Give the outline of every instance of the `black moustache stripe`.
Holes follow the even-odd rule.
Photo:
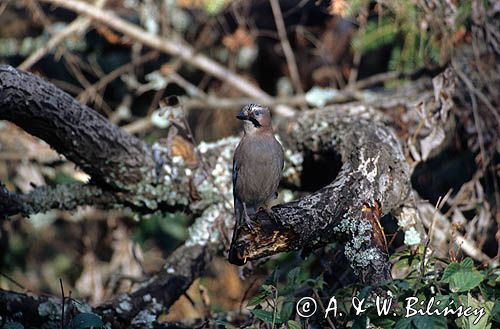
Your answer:
[[[253,123],[255,127],[261,127],[261,124],[254,118],[249,118],[252,123]]]

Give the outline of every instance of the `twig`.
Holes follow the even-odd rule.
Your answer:
[[[238,108],[242,106],[253,102],[251,98],[218,98],[213,96],[209,96],[203,99],[189,99],[184,102],[185,109],[204,107],[222,109],[231,109]],[[278,104],[286,104],[292,106],[303,106],[307,105],[305,97],[300,95],[288,97],[280,98],[272,98],[266,101],[258,103],[264,106],[274,106]]]
[[[0,16],[1,16],[7,7],[9,3],[9,1],[7,1],[3,3],[0,6]]]
[[[81,61],[72,54],[67,52],[63,54],[64,62],[68,70],[83,87],[86,90],[90,88],[91,84],[85,76],[82,71],[81,65]],[[94,98],[97,100],[96,105],[103,109],[105,113],[109,116],[111,115],[112,111],[108,104],[107,104],[102,96],[94,93]]]
[[[181,58],[187,63],[214,76],[232,86],[236,89],[253,98],[261,102],[270,100],[272,97],[239,75],[229,70],[213,60],[202,54],[197,52],[178,35],[172,35],[167,38],[152,34],[145,30],[120,18],[110,11],[101,9],[81,1],[73,0],[37,0],[46,3],[50,3],[87,16],[92,19],[108,26],[147,46]],[[280,115],[286,117],[290,117],[295,115],[296,111],[292,108],[281,105],[274,109]]]
[[[401,78],[401,77],[405,74],[401,72],[397,72],[391,71],[393,72],[386,72],[374,75],[362,80],[355,82],[352,86],[352,88],[357,89],[364,89],[379,83],[397,79]]]
[[[288,40],[287,33],[284,22],[281,9],[278,0],[270,0],[270,2],[272,9],[276,26],[280,40],[283,51],[286,59],[291,78],[296,90],[299,94],[303,94],[304,92],[300,79],[297,65],[293,51]]]
[[[473,118],[474,118],[474,123],[477,133],[479,144],[481,156],[482,157],[481,162],[482,167],[484,168],[487,162],[486,153],[484,146],[485,145],[483,137],[482,130],[480,126],[480,117],[478,112],[477,105],[476,95],[481,99],[480,95],[483,95],[484,99],[482,99],[489,109],[492,106],[483,94],[478,90],[474,87],[472,83],[467,77],[458,67],[455,63],[452,63],[453,68],[459,77],[465,84],[469,90],[469,94],[471,98]],[[497,123],[500,124],[500,120],[497,113],[495,109],[491,108],[491,110],[497,120]]]
[[[360,49],[356,50],[355,49],[352,68],[349,76],[348,83],[348,87],[352,86],[356,81],[358,76],[358,67],[360,63],[362,55],[362,53]],[[361,10],[359,14],[359,30],[362,38],[362,35],[363,37],[365,32],[364,29],[367,21],[368,13],[366,6],[364,6]]]
[[[356,81],[350,88],[355,90],[364,89],[372,86],[376,84],[398,79],[417,80],[423,77],[427,77],[431,78],[442,72],[445,68],[442,66],[436,66],[431,68],[423,67],[410,72],[402,72],[395,71],[385,72],[373,75],[362,80]]]
[[[452,64],[454,70],[462,81],[464,82],[468,89],[478,97],[486,106],[491,112],[495,118],[498,124],[500,125],[500,116],[497,112],[497,110],[491,103],[485,95],[481,91],[474,87],[474,86],[470,79],[459,69],[457,64],[453,61]],[[472,94],[471,97],[472,99]]]
[[[62,303],[61,320],[61,329],[64,329],[64,321],[65,299],[64,290],[62,280],[63,279],[59,278],[61,291],[62,299]]]
[[[421,265],[421,277],[425,276],[426,254],[429,246],[431,242],[435,225],[437,218],[436,213],[441,211],[442,207],[443,207],[450,196],[452,192],[451,188],[443,198],[439,197],[435,207],[434,210],[434,214],[433,212],[431,224],[429,228],[428,238],[424,248]]]
[[[168,78],[170,81],[175,83],[184,89],[189,96],[201,98],[205,99],[208,95],[202,90],[198,88],[198,87],[187,80],[178,73],[176,72],[170,72]]]
[[[158,51],[151,51],[134,60],[115,69],[87,88],[76,97],[79,101],[83,103],[87,103],[91,95],[99,91],[111,82],[119,77],[126,72],[139,65],[141,65],[152,60],[158,56]]]
[[[322,301],[321,302],[321,298],[318,293],[316,289],[313,289],[313,292],[316,298],[317,299],[323,313],[326,314],[326,310]],[[330,316],[326,316],[326,319],[332,329],[336,329],[336,328],[332,321],[329,317]]]
[[[427,201],[422,204],[418,205],[418,210],[421,215],[422,222],[426,228],[430,228],[432,221],[428,218],[432,217],[432,214],[435,214],[436,218],[436,223],[440,222],[438,223],[441,225],[441,229],[432,231],[435,236],[441,235],[445,235],[445,232],[449,232],[451,228],[451,224],[449,222],[439,211],[435,213],[435,208],[430,204]],[[465,237],[459,233],[457,233],[453,236],[455,241],[465,253],[472,257],[473,259],[493,265],[495,265],[493,259],[491,258],[476,247],[476,243]],[[448,238],[446,236],[440,239],[443,240]]]
[[[28,70],[46,54],[52,49],[56,47],[68,37],[75,33],[81,33],[86,30],[89,26],[92,21],[88,18],[84,17],[80,17],[76,19],[62,30],[51,37],[51,39],[42,47],[38,49],[34,52],[17,67],[22,70]],[[94,5],[98,8],[102,8],[105,4],[107,0],[96,0]]]
[[[183,99],[183,105],[186,110],[196,108],[225,110],[239,108],[246,104],[253,103],[255,100],[251,98],[219,98],[209,95],[204,98],[198,99]],[[304,95],[293,96],[280,98],[272,98],[267,101],[260,102],[261,105],[269,107],[277,106],[279,104],[283,104],[291,106],[304,107],[308,105]],[[129,133],[133,134],[148,130],[153,127],[150,117],[144,117],[121,127],[123,129]],[[341,92],[338,96],[331,99],[328,103],[341,103],[356,99],[350,92]]]
[[[182,101],[185,109],[188,110],[195,108],[212,109],[224,110],[229,109],[235,109],[247,104],[254,102],[255,100],[251,98],[220,98],[209,95],[204,98],[198,99],[189,98]],[[269,107],[277,106],[279,104],[283,104],[295,107],[306,107],[308,104],[304,95],[293,95],[295,96],[271,98],[267,101],[260,102],[261,105]],[[352,101],[364,101],[371,104],[375,101],[367,98],[366,101],[362,92],[358,92],[351,90],[340,90],[337,95],[328,100],[329,105],[333,104],[346,103]],[[133,134],[147,130],[153,127],[150,117],[144,117],[121,127],[126,131]]]
[[[38,3],[33,0],[24,0],[26,8],[30,11],[30,12],[35,22],[46,28],[50,32],[52,32],[51,23],[50,21]]]
[[[20,283],[8,275],[0,271],[0,276],[6,277],[5,278],[9,281],[10,281],[20,288],[24,290],[29,292],[30,290],[25,287]]]
[[[246,104],[252,103],[256,100],[249,98],[219,98],[209,95],[207,97],[200,99],[184,99],[182,103],[185,110],[189,110],[194,108],[215,109],[225,110],[238,108]],[[280,104],[284,104],[292,106],[306,106],[307,104],[304,96],[297,95],[299,96],[295,96],[284,98],[272,98],[265,102],[260,102],[261,105],[271,107]],[[145,131],[153,127],[150,117],[144,117],[121,127],[123,129],[129,133],[133,134]]]

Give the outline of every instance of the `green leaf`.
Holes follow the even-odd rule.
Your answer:
[[[395,322],[396,318],[395,317],[391,318],[387,317],[376,317],[370,319],[373,324],[378,328],[393,328],[396,321]]]
[[[287,323],[287,328],[290,329],[301,329],[301,325],[297,322],[293,320],[288,320]]]
[[[468,291],[476,287],[481,283],[485,276],[479,272],[474,266],[472,259],[466,258],[460,263],[453,262],[448,265],[443,274],[441,281],[449,284],[451,291],[456,292],[461,292]]]
[[[404,317],[397,321],[397,322],[394,328],[395,329],[414,329],[412,323],[412,318],[406,318]]]
[[[260,302],[267,298],[269,295],[269,293],[265,291],[260,291],[260,292],[255,295],[256,296],[251,297],[249,301],[248,302],[247,306],[254,306],[260,304]]]
[[[218,13],[223,9],[225,5],[225,1],[223,0],[211,0],[205,2],[205,10],[208,14],[212,15],[216,15]]]
[[[323,278],[323,274],[322,274],[316,278],[315,281],[314,288],[321,290],[323,290],[326,283]]]
[[[301,270],[300,267],[296,267],[289,271],[287,275],[288,283],[291,284],[295,284],[299,283],[298,280],[300,273]]]
[[[81,313],[79,314],[78,314],[73,318],[69,324],[68,328],[71,329],[83,329],[90,328],[94,327],[94,328],[103,326],[104,325],[101,319],[98,315],[91,313]]]
[[[8,321],[10,322],[6,322],[2,328],[3,329],[24,329],[24,327],[21,323],[13,321]]]
[[[491,312],[492,320],[494,322],[498,324],[500,324],[500,298],[499,298],[497,299],[496,300],[494,306]]]
[[[406,318],[406,317],[401,318],[395,325],[394,329],[418,329],[422,328],[431,329],[447,329],[446,318],[442,316],[427,316],[417,315],[415,316]]]
[[[280,317],[282,321],[284,321],[290,318],[292,314],[294,309],[295,303],[294,303],[290,301],[286,301],[285,303],[284,301],[282,308],[281,307]]]
[[[410,288],[410,286],[408,282],[404,280],[394,280],[393,283],[396,288],[402,290],[409,290]]]
[[[368,321],[368,317],[365,315],[361,315],[363,316],[355,316],[352,327],[352,329],[366,329],[367,327]]]
[[[360,291],[357,296],[357,298],[361,300],[362,299],[366,299],[369,295],[371,292],[375,287],[371,285],[370,285],[363,287]]]
[[[251,310],[251,312],[254,316],[263,321],[270,324],[273,322],[273,312],[267,311],[260,309],[255,309]],[[276,315],[275,322],[276,323],[280,323],[282,322],[278,315]]]
[[[229,324],[231,323],[226,322],[228,321],[224,321],[222,320],[218,319],[214,321],[214,325],[215,327],[222,326],[225,328],[226,328],[231,325]]]
[[[272,293],[272,286],[267,284],[263,284],[261,287],[262,290],[267,293],[270,294]]]
[[[431,328],[440,329],[447,329],[447,326],[446,317],[440,316],[418,316],[413,319],[413,323],[416,328],[426,328],[433,329]]]
[[[474,298],[472,296],[469,292],[466,300],[464,303],[464,307],[470,307],[474,310],[478,310],[481,308],[483,309],[484,313],[478,321],[478,315],[465,316],[459,317],[455,321],[458,326],[463,329],[491,329],[491,323],[489,320],[494,304],[493,301],[489,301],[481,303]]]
[[[474,264],[472,259],[470,257],[466,257],[460,264],[464,267],[466,268],[470,268],[470,269],[474,268]]]
[[[278,272],[279,268],[277,266],[273,271],[269,277],[267,277],[264,283],[264,284],[269,285],[276,285],[276,284],[278,280]]]
[[[379,48],[384,45],[391,43],[397,35],[398,31],[398,27],[393,21],[389,19],[385,19],[380,25],[376,22],[369,22],[364,29],[360,30],[353,39],[352,44],[353,48],[357,51],[361,51],[363,53]]]

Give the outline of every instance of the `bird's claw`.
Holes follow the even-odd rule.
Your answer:
[[[254,226],[253,226],[251,218],[245,213],[244,220],[245,225],[251,230],[253,230]]]
[[[279,223],[275,214],[271,208],[262,208],[263,212],[264,210],[268,216],[275,224]]]

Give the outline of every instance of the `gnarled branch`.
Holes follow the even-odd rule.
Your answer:
[[[87,107],[82,105],[69,95],[54,86],[50,83],[40,78],[5,65],[0,65],[0,119],[8,120],[23,128],[27,132],[44,140],[58,152],[77,164],[95,180],[100,184],[119,190],[134,190],[134,184],[145,180],[145,173],[154,169],[154,162],[149,149],[142,141],[124,132],[101,115]],[[125,167],[127,175],[123,175]]]
[[[27,131],[43,139],[90,174],[92,178],[90,184],[44,190],[50,198],[35,203],[43,186],[26,195],[17,195],[1,189],[19,212],[30,213],[55,208],[69,209],[88,202],[93,203],[98,199],[109,201],[108,205],[132,205],[145,212],[181,207],[198,216],[190,231],[190,238],[169,257],[165,266],[158,274],[135,291],[96,309],[107,321],[124,326],[145,316],[156,315],[171,305],[203,271],[233,223],[231,199],[231,158],[239,138],[227,138],[211,144],[201,143],[195,150],[192,145],[182,152],[167,142],[160,141],[151,148],[136,138],[124,132],[87,107],[81,105],[51,84],[35,76],[21,72],[7,66],[0,66],[0,119],[11,120]],[[305,164],[305,155],[341,158],[342,166],[335,180],[323,188],[298,200],[274,207],[275,217],[271,220],[264,212],[256,213],[256,231],[248,231],[245,227],[238,228],[235,243],[231,248],[230,259],[235,262],[259,258],[283,251],[302,248],[311,249],[339,239],[344,242],[348,261],[364,283],[389,278],[389,266],[378,219],[382,213],[386,213],[399,206],[408,191],[409,171],[397,140],[389,128],[382,123],[383,117],[378,111],[362,106],[353,107],[345,106],[302,113],[279,127],[278,132],[286,149],[285,180],[300,187]],[[337,160],[333,160],[327,165],[338,166]],[[75,194],[74,198],[64,198],[71,193]],[[61,203],[52,202],[61,196]],[[80,191],[85,198],[76,197]]]
[[[244,226],[238,231],[236,241],[231,247],[230,261],[239,264],[247,260],[256,259],[282,251],[304,248],[312,249],[335,240],[344,241],[346,255],[356,273],[360,275],[362,281],[374,282],[389,278],[389,270],[383,235],[377,234],[379,230],[378,218],[402,204],[408,193],[410,170],[397,139],[388,127],[377,122],[360,118],[347,112],[340,115],[325,110],[304,114],[289,127],[289,139],[301,148],[317,155],[340,154],[343,164],[337,176],[331,183],[319,190],[298,200],[271,208],[274,215],[271,219],[266,211],[258,212],[254,218],[256,223],[254,231]],[[335,166],[333,159],[330,165]]]

